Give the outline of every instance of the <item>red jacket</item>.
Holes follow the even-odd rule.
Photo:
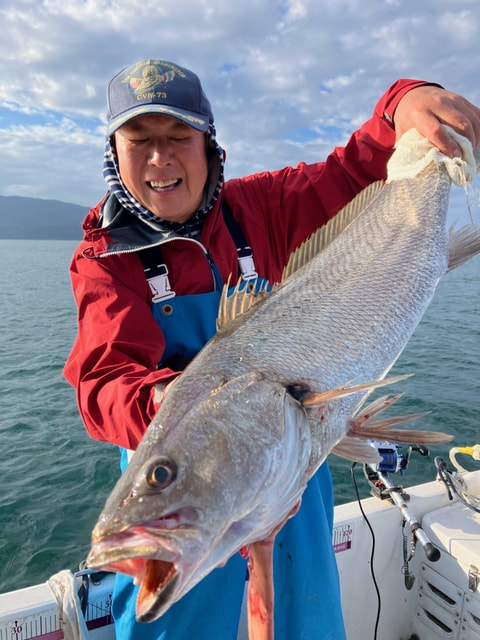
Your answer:
[[[71,269],[72,285],[78,308],[78,335],[64,370],[65,377],[76,388],[79,409],[90,436],[135,449],[155,413],[154,386],[176,375],[169,369],[156,369],[165,347],[163,335],[151,312],[150,303],[151,295],[141,262],[136,253],[121,253],[96,259],[111,241],[107,229],[96,228],[100,213],[100,203],[88,213],[84,223],[85,236],[73,258]],[[336,213],[360,191],[372,182],[386,177],[386,164],[393,150],[395,135],[391,122],[395,108],[403,95],[422,82],[401,79],[387,91],[377,104],[372,118],[354,133],[344,148],[336,148],[324,162],[255,175],[226,181],[224,195],[252,248],[257,273],[271,282],[278,281],[290,254],[304,239]],[[211,271],[201,247],[180,237],[162,246],[162,259],[167,264],[173,288],[178,295],[208,292],[212,286]],[[226,227],[218,202],[207,216],[200,240],[211,255],[224,281],[238,268],[236,247]]]

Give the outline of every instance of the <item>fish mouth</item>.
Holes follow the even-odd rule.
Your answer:
[[[122,573],[132,576],[135,584],[139,585],[139,590],[136,603],[136,618],[138,622],[145,623],[151,622],[160,616],[164,608],[171,600],[176,588],[179,577],[178,572],[174,563],[150,558],[135,558],[106,565],[105,569]]]
[[[87,567],[95,571],[102,570],[122,573],[131,576],[139,589],[136,605],[136,617],[139,622],[150,622],[158,618],[171,601],[176,591],[182,572],[179,568],[182,558],[178,537],[196,537],[197,531],[194,527],[184,522],[186,516],[180,511],[165,517],[142,524],[130,527],[120,532],[110,533],[103,532],[100,522],[92,533],[92,547],[87,559]]]

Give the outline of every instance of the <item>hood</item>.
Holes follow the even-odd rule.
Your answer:
[[[110,189],[98,209],[98,221],[93,230],[91,217],[84,226],[89,239],[99,243],[91,254],[100,257],[116,253],[133,252],[148,247],[157,245],[175,238],[189,238],[198,239],[201,233],[206,215],[212,210],[220,195],[224,181],[224,151],[217,142],[214,125],[211,124],[206,135],[209,141],[208,160],[208,175],[204,191],[202,205],[186,223],[179,223],[163,220],[141,205],[129,192],[124,185],[119,174],[115,150],[110,144],[110,138],[106,140],[104,167],[104,177]]]

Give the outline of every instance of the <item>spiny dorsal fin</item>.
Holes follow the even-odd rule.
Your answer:
[[[217,327],[217,331],[239,316],[245,313],[278,286],[274,284],[271,290],[268,282],[263,280],[258,287],[255,280],[246,283],[240,278],[231,295],[228,295],[230,280],[229,278],[222,291],[217,319],[216,323]],[[239,288],[244,285],[242,289]]]
[[[317,255],[333,241],[337,237],[358,217],[385,185],[383,181],[379,181],[371,184],[362,191],[349,203],[324,225],[315,232],[292,253],[282,275],[282,282],[310,261],[313,257]]]

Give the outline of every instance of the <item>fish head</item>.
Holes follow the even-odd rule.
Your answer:
[[[247,373],[229,380],[212,381],[178,380],[168,394],[124,473],[109,497],[92,534],[92,547],[86,563],[94,570],[105,569],[132,575],[140,586],[136,607],[137,619],[142,622],[152,621],[160,616],[214,568],[222,565],[240,548],[268,535],[298,501],[305,485],[304,473],[308,464],[310,443],[305,412],[281,384],[265,380],[261,374]]]

